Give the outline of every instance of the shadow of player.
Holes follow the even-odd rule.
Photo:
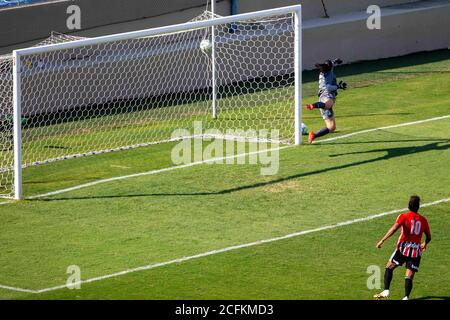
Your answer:
[[[373,153],[386,152],[384,156],[373,160],[384,160],[410,154],[414,154],[433,150],[436,151],[449,149],[450,145],[450,140],[445,140],[441,141],[428,144],[421,146],[413,146],[405,147],[389,148],[377,149],[366,151],[360,151],[337,154],[333,154],[329,157],[336,157],[348,155],[365,154]],[[438,144],[442,143],[442,145]]]
[[[330,157],[336,157],[348,155],[362,154],[366,154],[384,152],[384,155],[371,159],[348,163],[336,166],[332,166],[317,170],[300,173],[267,181],[255,183],[217,191],[207,192],[169,193],[146,193],[138,194],[116,195],[96,196],[76,197],[72,197],[48,199],[34,199],[30,201],[56,201],[67,200],[100,199],[125,198],[130,197],[152,197],[175,196],[198,196],[221,195],[252,189],[273,185],[291,180],[314,175],[331,172],[338,170],[350,168],[372,163],[384,160],[388,160],[404,156],[432,151],[442,151],[450,149],[450,140],[445,140],[445,142],[440,141],[418,146],[401,147],[381,149],[376,149],[367,151],[353,152],[330,155]]]

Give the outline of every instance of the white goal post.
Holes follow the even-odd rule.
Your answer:
[[[230,16],[193,20],[186,23],[118,34],[22,49],[13,51],[12,84],[13,124],[11,157],[13,164],[1,163],[0,180],[9,170],[13,172],[10,198],[23,199],[22,170],[27,167],[76,157],[132,148],[170,141],[169,130],[197,119],[212,118],[210,126],[222,129],[227,127],[260,128],[267,126],[286,132],[283,136],[285,143],[301,144],[302,62],[301,5],[290,6]],[[198,49],[198,40],[212,35],[213,64],[211,68],[211,57]],[[211,80],[211,71],[217,74],[217,79]],[[2,191],[1,196],[8,196],[8,191]],[[0,73],[0,95],[2,84]],[[204,112],[205,103],[208,111]]]

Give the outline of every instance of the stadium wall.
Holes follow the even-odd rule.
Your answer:
[[[314,61],[326,59],[330,57],[340,57],[347,62],[352,62],[364,60],[372,60],[403,55],[416,52],[450,48],[450,18],[450,1],[423,1],[413,4],[382,9],[381,30],[369,30],[366,25],[367,14],[359,13],[343,14],[332,19],[327,23],[321,23],[316,20],[306,21],[304,26],[303,41],[304,45],[303,50],[304,67],[308,69],[313,68]]]
[[[345,62],[376,59],[426,50],[434,50],[437,46],[444,47],[450,45],[450,37],[444,30],[450,30],[450,20],[445,18],[450,14],[450,5],[429,7],[415,6],[386,8],[383,12],[381,30],[369,30],[366,26],[366,16],[365,12],[338,15],[329,19],[313,19],[305,21],[303,35],[303,60],[305,69],[312,69],[314,63],[330,57],[341,57]],[[111,87],[102,96],[110,99],[106,102],[97,94],[98,90],[94,87],[87,86],[83,87],[83,94],[88,105],[106,103],[110,100],[124,100],[144,98],[142,92],[150,96],[167,94],[178,90],[173,85],[179,77],[177,72],[182,73],[185,79],[198,79],[200,80],[183,87],[187,90],[196,90],[203,89],[209,86],[209,80],[205,77],[199,79],[198,73],[208,74],[207,63],[202,63],[193,71],[188,66],[175,72],[168,70],[154,74],[155,70],[146,67],[142,64],[144,60],[127,60],[123,62],[145,72],[145,78],[158,79],[165,84],[163,91],[155,91],[149,92],[144,83],[132,83],[127,80],[127,74],[116,73],[114,83],[122,83],[121,91]],[[43,91],[32,100],[24,102],[24,113],[29,114],[42,111],[35,105],[41,105],[41,101],[51,101],[44,105],[47,111],[53,112],[62,108],[57,97],[61,94],[59,86],[49,86],[45,92]],[[39,70],[40,82],[64,81],[68,74],[63,69],[51,69]],[[198,61],[200,53],[197,45],[200,41],[201,36],[193,37],[191,45],[184,48],[184,56],[191,61]],[[97,66],[88,62],[83,68],[83,72],[91,75],[96,78],[106,66]],[[228,64],[220,67],[221,71],[236,74],[225,68],[235,68],[239,63],[239,56],[221,58]],[[266,70],[261,69],[260,72],[241,74],[234,81],[243,81],[263,76]],[[63,95],[69,98],[62,109],[69,109],[80,106],[71,102],[71,87]],[[162,62],[170,60],[168,55],[152,55],[156,65],[166,65]],[[286,74],[292,72],[289,65],[276,69],[278,75]],[[227,85],[229,82],[221,82],[219,77],[218,85]],[[259,65],[257,60],[248,62],[253,65]],[[24,77],[23,82],[26,87],[28,79]],[[432,30],[442,30],[431,35]],[[197,72],[190,76],[188,72]],[[355,43],[362,46],[355,47]]]
[[[45,38],[52,31],[67,33],[74,32],[67,29],[66,23],[67,15],[66,10],[69,5],[78,5],[81,10],[82,31],[88,31],[89,36],[106,34],[104,32],[114,33],[126,31],[132,31],[125,25],[119,26],[125,22],[141,21],[138,28],[147,28],[183,22],[201,13],[205,8],[206,0],[154,0],[150,1],[134,0],[61,0],[5,9],[0,10],[0,48]],[[304,7],[303,19],[309,19],[323,16],[323,8],[320,0],[237,0],[237,13],[247,12],[301,3]],[[334,15],[339,13],[365,9],[370,3],[384,6],[412,2],[416,0],[329,0],[325,1],[329,15]],[[231,0],[217,0],[217,12],[222,15],[229,15],[231,8]],[[101,28],[93,32],[89,32],[91,29],[110,26],[111,28]]]
[[[338,55],[349,62],[395,56],[420,51],[447,48],[450,44],[450,33],[445,31],[450,29],[450,0],[429,0],[423,1],[401,0],[325,0],[330,19],[324,19],[321,0],[302,0],[304,11],[304,68],[311,68],[315,60]],[[80,36],[91,37],[130,31],[188,21],[205,10],[205,0],[179,0],[165,1],[157,0],[149,2],[138,0],[82,0],[70,1],[62,0],[49,3],[39,4],[17,8],[0,10],[0,54],[10,53],[13,49],[33,46],[40,40],[48,37],[51,31],[68,33],[65,23],[66,15],[65,10],[69,3],[78,3],[82,8],[82,30],[72,33]],[[238,0],[238,13],[283,5],[292,5],[299,0]],[[373,3],[379,4],[382,8],[382,30],[368,30],[365,23],[368,16],[365,12],[367,5]],[[218,0],[218,14],[229,15],[230,0]],[[133,21],[118,23],[128,19]],[[353,50],[354,44],[358,44],[357,48]]]

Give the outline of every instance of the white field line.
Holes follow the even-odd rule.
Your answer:
[[[0,285],[1,290],[2,289],[5,289],[11,291],[21,292],[30,293],[38,293],[38,290],[25,289],[16,287],[8,286],[4,285]]]
[[[236,158],[259,153],[269,151],[281,150],[287,148],[294,147],[294,145],[291,145],[278,148],[269,149],[258,151],[251,153],[247,153],[205,160],[177,166],[128,175],[99,180],[84,184],[43,194],[28,197],[25,199],[33,199],[56,195],[73,191],[109,182],[144,176],[151,175],[184,168],[207,163],[224,160],[232,158]],[[317,141],[314,143],[321,143],[346,138],[357,135],[383,130],[400,127],[413,125],[450,118],[449,114],[444,116],[435,117],[416,121],[403,123],[382,127],[364,130]],[[11,204],[16,202],[12,201],[10,202],[0,203],[2,204]]]
[[[130,169],[131,167],[119,165],[111,165],[110,167],[122,169]]]
[[[184,262],[209,256],[222,253],[260,245],[279,241],[301,236],[307,234],[319,232],[338,228],[356,223],[368,221],[396,213],[400,213],[409,210],[406,208],[402,208],[376,214],[361,218],[353,219],[338,223],[289,234],[282,236],[266,239],[218,249],[180,258],[159,263],[151,264],[106,275],[92,278],[74,283],[71,283],[72,286],[95,282],[128,274],[141,271],[153,269],[165,266]],[[0,288],[16,291],[32,293],[42,293],[67,288],[67,285],[62,285],[36,290],[18,288],[0,285]],[[443,203],[450,202],[450,198],[445,198],[439,200],[423,204],[421,207],[428,207]]]
[[[399,124],[376,128],[359,131],[339,136],[326,139],[320,140],[314,143],[320,143],[332,141],[336,140],[350,137],[356,135],[382,130],[386,130],[388,129],[401,127],[413,125],[434,121],[450,118],[450,115],[444,115],[446,116],[442,116],[421,120],[412,122],[408,122]]]
[[[99,180],[69,188],[47,193],[29,197],[26,199],[33,199],[56,195],[81,189],[104,183],[132,178],[160,173],[184,168],[207,163],[246,156],[260,153],[270,151],[280,150],[292,147],[294,145],[285,146],[271,149],[267,149],[254,152],[215,158],[172,167],[155,170],[123,176],[120,176],[107,179]],[[444,116],[436,117],[412,122],[408,122],[399,124],[376,128],[359,131],[340,136],[335,137],[318,141],[318,143],[342,139],[356,135],[394,128],[413,125],[450,118],[449,114]]]
[[[78,158],[109,153],[114,152],[132,150],[137,148],[166,143],[179,141],[185,139],[198,138],[203,136],[201,135],[199,136],[193,135],[191,136],[182,136],[170,139],[162,140],[161,141],[149,142],[127,146],[123,146],[111,149],[107,149],[82,153],[75,154],[53,158],[48,159],[34,162],[27,164],[22,165],[23,169],[44,164],[47,164],[60,161]],[[6,172],[14,170],[13,166],[0,169],[0,173]]]
[[[277,144],[286,144],[289,142],[283,140],[261,139],[254,137],[236,136],[230,135],[208,134],[197,134],[199,135],[184,136],[180,136],[169,139],[151,142],[147,142],[133,145],[117,147],[117,148],[94,151],[52,158],[23,165],[22,166],[23,169],[30,167],[66,160],[91,156],[96,155],[104,154],[121,151],[126,151],[149,146],[172,142],[175,142],[187,139],[213,139],[211,138],[243,142],[271,142]],[[13,166],[5,168],[0,168],[0,173],[7,172],[14,170]]]
[[[159,173],[171,171],[194,166],[202,164],[218,162],[224,160],[243,157],[260,153],[265,152],[281,150],[293,146],[283,146],[269,149],[265,149],[257,151],[235,155],[233,155],[222,157],[217,157],[205,160],[190,163],[176,166],[159,169],[150,171],[127,175],[123,176],[119,176],[111,178],[99,180],[84,184],[72,187],[51,192],[34,196],[31,196],[25,199],[33,199],[51,196],[69,192],[105,183],[139,177],[157,174]]]

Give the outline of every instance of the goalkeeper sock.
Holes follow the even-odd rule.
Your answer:
[[[319,137],[323,136],[329,133],[330,132],[328,128],[323,128],[318,131],[314,133],[314,135],[316,138]]]
[[[385,290],[389,290],[390,286],[393,276],[393,269],[387,268],[385,269],[384,280],[384,288]]]
[[[315,108],[319,108],[321,109],[326,107],[325,103],[321,102],[317,102],[313,104],[314,109]]]
[[[413,286],[413,280],[411,278],[407,277],[405,277],[405,295],[403,296],[408,297],[409,297],[410,294],[412,290]]]

